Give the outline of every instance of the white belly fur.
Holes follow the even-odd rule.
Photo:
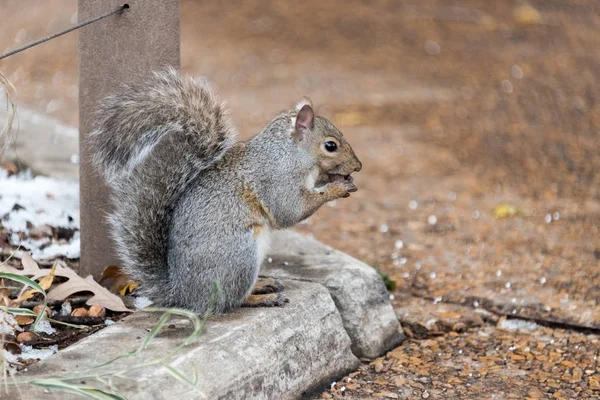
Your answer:
[[[256,236],[257,256],[258,265],[260,266],[268,253],[270,249],[271,239],[271,234],[270,230],[267,226],[263,226],[260,231],[258,235]]]

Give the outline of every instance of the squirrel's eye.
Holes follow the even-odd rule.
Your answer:
[[[336,151],[338,147],[336,143],[332,141],[328,141],[324,143],[324,148],[325,146],[326,151],[330,152],[334,152]]]

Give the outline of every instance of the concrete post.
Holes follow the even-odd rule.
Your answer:
[[[118,90],[121,83],[128,82],[153,70],[160,69],[168,65],[180,68],[180,58],[179,0],[79,0],[78,7],[79,21],[89,19],[116,8],[126,2],[130,8],[123,13],[115,15],[80,29],[78,46],[79,64],[80,175],[81,245],[80,275],[92,274],[97,277],[106,265],[121,265],[115,253],[108,226],[105,221],[105,215],[110,208],[108,200],[109,192],[99,176],[95,174],[90,165],[91,155],[86,147],[84,139],[92,128],[93,112],[98,101],[110,93]]]

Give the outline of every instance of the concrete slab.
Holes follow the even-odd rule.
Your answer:
[[[320,283],[328,289],[341,315],[346,330],[352,341],[352,350],[356,356],[362,359],[373,359],[399,344],[405,337],[399,322],[389,302],[389,295],[381,278],[373,268],[347,255],[308,237],[292,231],[280,231],[273,235],[271,255],[263,265],[261,274],[274,277]]]
[[[5,152],[4,159],[11,160],[18,159],[37,173],[45,175],[63,178],[77,178],[79,170],[78,130],[72,126],[66,125],[55,119],[19,104],[18,111],[18,117],[13,122],[12,131],[16,136],[16,141]],[[4,92],[0,89],[0,109],[6,109],[6,101]],[[0,126],[4,126],[8,117],[7,113],[0,113]],[[0,144],[4,138],[0,138]]]
[[[101,383],[99,377],[128,399],[196,399],[200,398],[221,399],[294,399],[358,367],[360,361],[351,353],[351,343],[332,298],[323,286],[308,282],[284,281],[290,302],[285,308],[268,308],[242,309],[210,319],[206,326],[204,333],[165,364],[182,372],[188,379],[193,380],[195,369],[198,378],[197,389],[192,388],[177,378],[162,365],[139,366],[161,358],[182,343],[191,332],[190,322],[177,318],[173,319],[140,356],[123,358],[106,367],[89,369],[137,348],[161,315],[139,312],[63,350],[17,377],[19,381],[33,381],[55,376],[78,375],[68,382],[79,385],[109,388]],[[19,393],[13,388],[8,398],[53,398],[68,399],[81,397],[53,389],[49,390],[29,385],[19,385]]]

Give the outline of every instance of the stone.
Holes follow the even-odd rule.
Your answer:
[[[273,234],[270,256],[262,266],[261,275],[284,279],[289,279],[319,283],[327,288],[340,313],[345,328],[352,342],[352,351],[359,359],[370,360],[375,358],[401,343],[405,336],[389,301],[389,294],[379,274],[371,267],[347,255],[308,237],[292,231],[278,231]]]
[[[242,308],[226,314],[210,318],[200,336],[164,363],[177,370],[192,382],[195,375],[199,381],[194,389],[159,364],[139,368],[140,364],[159,360],[183,343],[192,330],[189,321],[178,317],[172,319],[140,355],[121,358],[106,366],[91,370],[91,367],[104,363],[137,348],[160,318],[160,313],[138,312],[63,350],[51,357],[31,367],[28,371],[17,376],[17,381],[47,380],[52,376],[82,374],[88,378],[74,378],[70,383],[99,387],[101,383],[88,376],[109,373],[103,377],[127,399],[194,399],[199,398],[222,399],[296,399],[329,383],[336,378],[356,369],[361,362],[352,354],[350,339],[344,329],[340,315],[329,293],[323,286],[314,283],[286,280],[285,284],[290,303],[281,308]],[[19,384],[20,397],[14,391],[8,398],[45,398],[44,388]],[[63,399],[81,398],[50,388],[51,393]]]

